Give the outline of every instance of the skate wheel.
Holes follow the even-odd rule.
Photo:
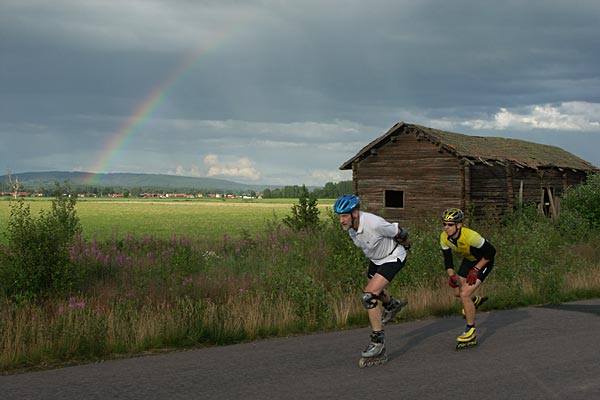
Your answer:
[[[364,357],[359,360],[359,367],[362,368],[380,365],[386,363],[388,360],[387,354],[386,355],[380,356],[365,358]]]
[[[475,346],[477,345],[477,341],[476,340],[472,340],[468,342],[457,343],[456,348],[456,350],[459,350]]]
[[[359,367],[362,368],[369,367],[373,365],[373,360],[371,360],[367,358],[364,358],[359,360]]]

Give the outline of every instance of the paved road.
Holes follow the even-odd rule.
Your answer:
[[[358,354],[367,343],[369,330],[363,329],[269,340],[253,343],[112,361],[53,370],[0,377],[0,399],[287,399],[490,399],[600,399],[600,299],[557,305],[480,313],[478,317],[479,346],[461,351],[454,350],[454,340],[465,324],[460,316],[389,325],[386,329],[389,362],[385,365],[363,369],[357,368]]]

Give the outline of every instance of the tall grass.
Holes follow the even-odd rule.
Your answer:
[[[78,270],[76,290],[66,295],[19,303],[0,298],[0,368],[5,371],[54,365],[67,362],[101,359],[158,350],[234,343],[275,336],[365,326],[369,323],[358,296],[366,280],[366,260],[339,225],[334,215],[329,214],[318,230],[298,231],[286,228],[275,217],[259,232],[244,230],[236,237],[226,234],[211,240],[172,236],[167,238],[129,233],[106,239],[79,237],[70,250],[71,261]],[[504,308],[536,303],[553,302],[600,295],[599,231],[581,231],[576,224],[566,227],[523,210],[499,225],[486,225],[473,222],[471,226],[488,238],[498,249],[496,265],[482,289],[490,298],[485,308]],[[409,299],[409,307],[399,315],[404,320],[457,313],[461,306],[447,285],[439,242],[440,222],[431,220],[411,230],[412,247],[406,265],[391,286],[392,295]]]

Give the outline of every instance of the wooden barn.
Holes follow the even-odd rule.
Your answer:
[[[422,126],[400,122],[359,151],[355,156],[341,165],[340,170],[352,169],[353,192],[360,197],[364,209],[396,221],[415,221],[439,216],[445,208],[459,207],[478,220],[487,220],[499,218],[519,204],[536,203],[540,212],[549,215],[558,215],[561,196],[568,187],[578,184],[586,179],[588,173],[600,172],[594,165],[560,148],[514,139],[491,137],[471,136],[438,130]]]

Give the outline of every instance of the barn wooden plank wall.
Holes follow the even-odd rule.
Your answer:
[[[460,160],[446,152],[439,152],[435,145],[425,140],[415,140],[415,135],[403,134],[397,138],[392,145],[383,146],[378,149],[376,154],[371,154],[360,162],[353,165],[353,178],[354,192],[360,197],[363,208],[392,220],[400,222],[439,216],[446,207],[464,207],[463,194],[463,179]],[[384,208],[384,190],[396,190],[404,192],[404,208]]]
[[[568,187],[576,185],[585,180],[587,172],[576,169],[552,167],[529,167],[514,160],[496,159],[483,159],[474,155],[458,155],[452,145],[427,135],[423,129],[415,125],[397,124],[384,135],[365,147],[351,162],[354,192],[361,198],[363,209],[402,223],[438,217],[444,209],[452,207],[462,208],[473,218],[480,220],[493,220],[501,218],[510,210],[521,204],[535,203],[539,205],[539,211],[549,215],[557,215],[560,211],[560,198]],[[404,195],[404,208],[385,207],[385,190],[403,191]]]

